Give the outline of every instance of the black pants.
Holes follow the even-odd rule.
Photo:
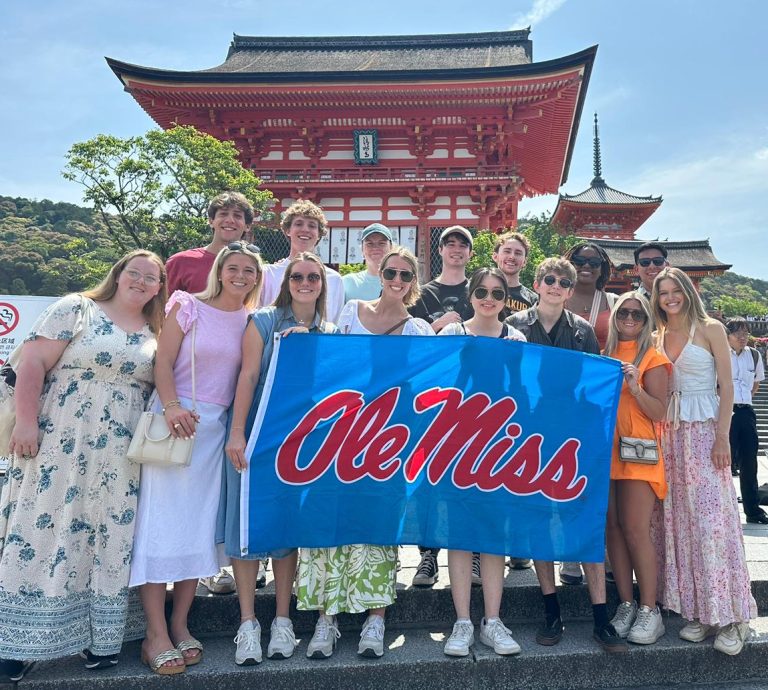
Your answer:
[[[754,410],[751,406],[734,406],[729,436],[732,460],[736,466],[740,468],[740,485],[744,514],[749,517],[759,516],[763,512],[759,505],[757,475],[757,465],[758,437],[756,425],[756,416]]]

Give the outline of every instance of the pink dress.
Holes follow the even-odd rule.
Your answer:
[[[657,546],[659,550],[659,599],[663,605],[688,620],[697,620],[706,625],[724,626],[736,622],[746,622],[757,616],[756,604],[752,595],[743,542],[737,499],[729,468],[716,469],[711,459],[720,402],[716,394],[716,374],[714,358],[709,351],[693,343],[693,328],[688,342],[673,365],[672,394],[662,439],[668,493],[661,506]]]

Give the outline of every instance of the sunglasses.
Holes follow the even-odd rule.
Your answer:
[[[322,278],[319,273],[310,273],[306,275],[299,273],[293,273],[289,275],[289,280],[293,282],[298,284],[302,283],[306,280],[311,284],[315,284],[321,282]]]
[[[573,282],[567,278],[559,278],[555,276],[550,274],[545,276],[542,280],[546,285],[551,286],[558,282],[561,288],[565,289],[569,289],[573,286]]]
[[[598,257],[584,257],[576,255],[571,257],[570,261],[574,266],[581,267],[587,265],[591,268],[598,268],[602,266],[602,259]]]
[[[500,288],[495,288],[490,290],[490,295],[494,301],[504,301],[506,297],[506,292]],[[486,299],[489,294],[489,290],[484,287],[477,287],[473,293],[474,297],[480,300]]]
[[[386,268],[382,270],[382,275],[384,279],[389,280],[394,280],[399,273],[400,278],[403,282],[408,283],[412,282],[414,278],[414,274],[412,271],[404,270],[400,270],[392,268]]]
[[[638,265],[647,268],[652,264],[657,267],[663,267],[666,263],[666,259],[663,257],[655,257],[653,258],[643,258],[638,260]]]
[[[260,254],[261,252],[260,248],[256,245],[251,243],[247,243],[244,241],[233,241],[227,245],[227,249],[231,251],[247,251],[256,254]]]
[[[155,286],[161,282],[160,278],[150,274],[143,274],[138,271],[131,269],[125,269],[124,271],[129,278],[134,282],[139,281],[141,278],[146,286]]]
[[[619,308],[616,313],[619,320],[625,320],[631,317],[632,320],[638,322],[645,322],[646,318],[645,314],[642,310],[638,310],[625,308]]]

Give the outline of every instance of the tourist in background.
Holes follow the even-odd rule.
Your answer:
[[[343,276],[344,294],[345,303],[353,299],[371,300],[375,299],[380,295],[381,289],[379,270],[382,258],[391,250],[393,238],[390,229],[380,223],[373,223],[364,228],[360,236],[362,251],[365,263],[365,270]]]
[[[128,586],[139,484],[139,466],[125,460],[130,439],[151,391],[154,359],[166,296],[166,273],[158,255],[139,249],[119,259],[99,286],[82,294],[71,294],[55,302],[38,318],[21,348],[15,383],[16,423],[10,440],[10,461],[0,499],[0,655],[3,673],[13,681],[22,678],[31,660],[51,659],[83,652],[87,669],[114,667],[124,638],[129,608]]]
[[[258,309],[251,317],[242,339],[243,362],[238,378],[226,451],[229,462],[225,463],[216,540],[224,545],[225,552],[232,560],[237,587],[240,610],[240,624],[235,641],[236,645],[235,662],[239,665],[259,664],[262,660],[261,627],[255,615],[255,590],[259,561],[272,557],[275,580],[276,616],[272,623],[267,654],[268,658],[283,659],[291,657],[297,645],[290,617],[290,603],[297,562],[297,550],[293,548],[269,553],[243,555],[240,548],[240,473],[248,467],[245,450],[263,391],[274,347],[274,337],[278,332],[285,336],[294,333],[335,333],[339,329],[325,320],[327,289],[325,267],[313,252],[300,252],[287,262],[280,289],[273,305]]]
[[[220,251],[210,272],[206,290],[194,296],[180,290],[171,295],[157,353],[155,379],[158,396],[154,409],[163,412],[169,431],[174,438],[196,437],[189,466],[173,467],[143,464],[130,586],[141,586],[141,596],[147,621],[146,635],[142,647],[142,660],[158,675],[176,674],[202,661],[203,645],[191,635],[186,623],[199,578],[213,576],[224,563],[217,552],[215,536],[228,408],[232,401],[241,360],[241,339],[250,311],[256,303],[262,275],[257,247],[234,241]],[[172,615],[168,626],[165,616],[166,583],[174,582]]]
[[[669,493],[662,505],[660,588],[662,604],[688,621],[679,634],[682,639],[697,643],[715,634],[715,650],[731,655],[739,654],[749,633],[749,620],[758,614],[751,592],[735,491],[730,473],[729,429],[733,412],[733,383],[728,342],[723,324],[708,317],[703,304],[691,281],[683,271],[669,267],[660,272],[653,284],[652,307],[656,321],[659,348],[673,363],[672,393],[661,438]]]

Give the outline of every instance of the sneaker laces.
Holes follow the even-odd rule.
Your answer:
[[[452,633],[450,638],[469,638],[474,632],[474,626],[470,621],[460,620],[454,624]]]
[[[654,610],[649,607],[641,606],[637,613],[636,619],[633,627],[636,627],[645,632],[652,625]]]
[[[500,619],[497,619],[486,623],[485,629],[487,634],[489,633],[490,638],[495,641],[506,640],[507,637],[511,637],[511,631],[503,623]]]
[[[313,637],[319,640],[326,640],[331,635],[337,639],[341,638],[341,635],[333,619],[323,616],[318,619]]]
[[[434,574],[433,572],[435,568],[436,560],[434,554],[426,550],[423,555],[420,563],[417,569],[417,575],[425,575],[430,576]]]
[[[617,622],[621,625],[626,624],[633,613],[633,606],[632,602],[622,602],[617,609],[616,614]],[[638,612],[638,618],[639,616],[639,610]]]
[[[294,631],[291,625],[273,625],[271,629],[271,637],[282,642],[290,642],[294,647],[297,645]]]
[[[384,624],[382,619],[378,616],[373,617],[368,619],[364,625],[361,632],[361,638],[371,638],[379,640],[383,640],[384,636]]]
[[[235,644],[239,647],[242,645],[247,652],[255,651],[257,649],[260,642],[260,635],[261,631],[259,627],[254,626],[249,630],[239,630],[234,639]]]
[[[475,577],[481,577],[480,558],[479,556],[473,556],[472,565],[472,575]]]

